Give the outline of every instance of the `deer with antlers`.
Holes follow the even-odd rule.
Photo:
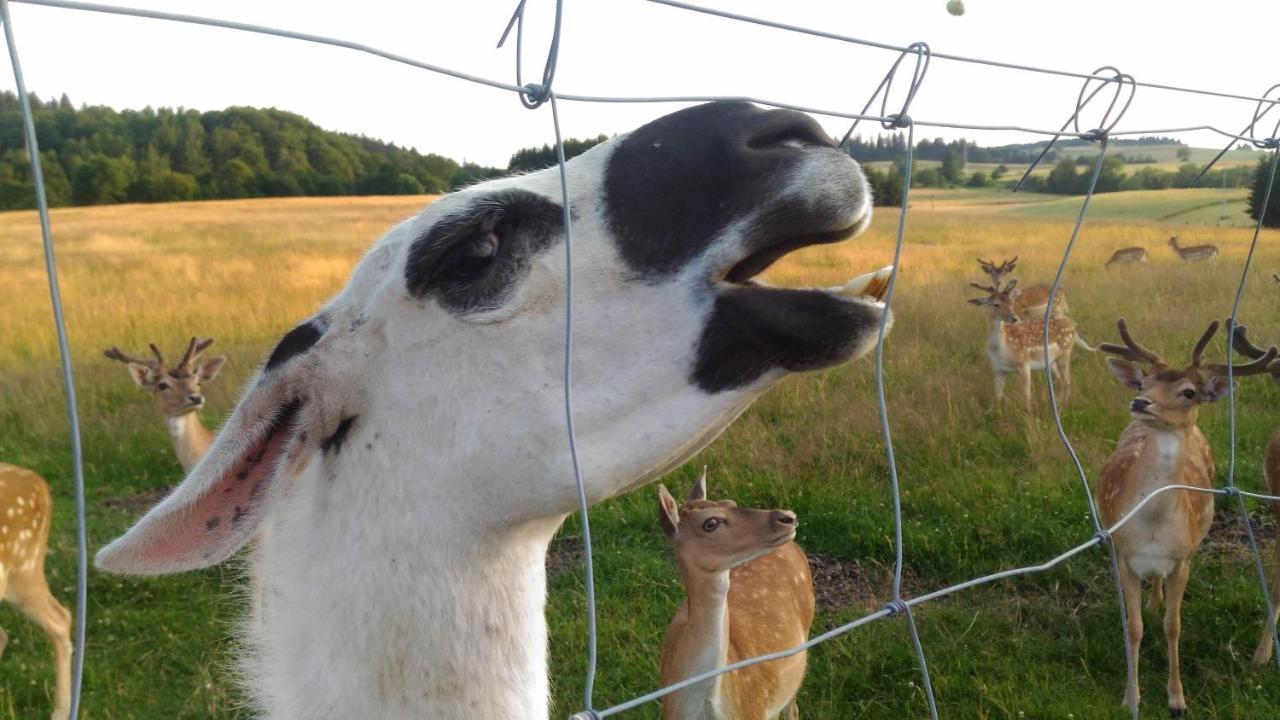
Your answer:
[[[1253,663],[1260,665],[1265,664],[1271,659],[1273,652],[1273,639],[1272,630],[1280,615],[1280,539],[1275,547],[1275,561],[1270,592],[1271,613],[1264,628],[1252,658]],[[1280,429],[1277,429],[1268,440],[1264,450],[1264,475],[1268,494],[1280,496]],[[1249,358],[1257,360],[1265,357],[1267,351],[1253,344],[1247,337],[1245,326],[1235,326],[1232,330],[1232,343],[1236,351]],[[1280,384],[1280,362],[1272,362],[1267,369],[1274,381]],[[1280,520],[1280,503],[1272,502],[1270,506],[1277,519]]]
[[[1022,289],[1015,298],[1014,309],[1020,317],[1025,318],[1044,315],[1052,287],[1043,283]],[[997,265],[993,261],[977,259],[982,271],[990,277],[992,286],[999,287],[1004,277],[1011,274],[1017,267],[1018,255]],[[1053,317],[1066,317],[1069,312],[1065,293],[1060,290],[1055,296]]]
[[[1218,247],[1213,244],[1207,244],[1188,246],[1183,246],[1179,245],[1177,236],[1171,236],[1168,242],[1169,246],[1173,249],[1180,259],[1185,262],[1196,262],[1216,259],[1219,253]]]
[[[1220,323],[1213,321],[1194,347],[1190,365],[1179,369],[1135,341],[1122,318],[1116,323],[1124,345],[1103,343],[1100,349],[1117,357],[1107,358],[1111,371],[1120,383],[1140,393],[1128,404],[1132,418],[1101,471],[1096,492],[1097,507],[1105,526],[1112,527],[1147,497],[1169,485],[1181,485],[1209,489],[1213,487],[1214,463],[1211,446],[1196,424],[1200,405],[1219,400],[1232,390],[1227,375],[1244,376],[1265,372],[1277,353],[1274,347],[1245,365],[1230,366],[1203,362],[1203,354]],[[1214,515],[1212,494],[1186,490],[1172,490],[1154,497],[1112,535],[1125,602],[1130,657],[1126,704],[1135,708],[1139,701],[1138,652],[1143,632],[1141,582],[1152,577],[1151,607],[1166,602],[1163,626],[1168,647],[1168,706],[1172,717],[1181,717],[1187,710],[1179,669],[1180,611],[1190,572],[1190,560],[1208,532]]]
[[[987,297],[970,299],[969,303],[987,308],[989,320],[986,353],[994,375],[994,386],[997,405],[1002,403],[1007,376],[1015,373],[1021,378],[1026,409],[1032,409],[1031,374],[1032,370],[1049,370],[1061,387],[1060,395],[1063,403],[1069,400],[1071,385],[1070,361],[1073,349],[1077,346],[1091,352],[1096,350],[1078,335],[1073,321],[1065,315],[1050,317],[1048,355],[1045,355],[1044,324],[1032,316],[1031,321],[1024,322],[1015,305],[1018,297],[1017,280],[1011,280],[1003,287],[969,283],[973,287],[987,293]]]
[[[226,355],[201,360],[201,355],[214,341],[192,337],[185,353],[177,365],[169,366],[155,344],[149,344],[155,360],[126,355],[116,347],[108,348],[104,353],[107,358],[125,363],[131,377],[140,388],[151,393],[158,409],[166,421],[167,430],[179,461],[185,471],[189,472],[204,455],[212,443],[214,434],[202,424],[198,411],[205,405],[202,384],[211,381],[226,363]]]
[[[806,555],[793,541],[798,520],[791,511],[741,508],[731,501],[707,501],[705,468],[681,507],[663,485],[659,487],[659,519],[672,548],[687,595],[666,634],[661,661],[661,681],[664,686],[741,660],[794,647],[806,641],[815,611],[815,595]],[[807,668],[804,651],[789,657],[743,668],[672,693],[663,698],[662,720],[776,720],[785,710],[788,720],[799,719],[795,697]]]

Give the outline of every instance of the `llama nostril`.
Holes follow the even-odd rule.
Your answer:
[[[800,148],[805,147],[835,147],[835,143],[815,120],[807,115],[787,110],[775,110],[760,114],[754,126],[747,129],[746,146],[756,150],[765,150],[786,147]]]

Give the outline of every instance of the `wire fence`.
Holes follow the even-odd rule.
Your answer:
[[[745,96],[601,96],[554,92],[564,1],[555,0],[554,30],[539,83],[524,83],[521,61],[526,0],[519,1],[497,45],[502,47],[514,28],[516,35],[515,84],[454,70],[349,40],[214,18],[69,0],[11,0],[17,3],[207,26],[344,48],[514,94],[528,110],[550,105],[564,218],[566,273],[563,390],[567,442],[577,489],[583,541],[587,607],[587,649],[583,706],[570,720],[598,720],[625,712],[673,693],[738,669],[795,655],[878,621],[902,615],[915,652],[931,718],[939,717],[925,652],[911,611],[914,607],[995,581],[1045,572],[1097,546],[1106,545],[1120,612],[1127,664],[1132,663],[1118,563],[1111,537],[1159,495],[1177,490],[1237,498],[1269,618],[1271,606],[1265,569],[1244,499],[1277,502],[1280,497],[1241,490],[1236,483],[1236,405],[1234,392],[1228,393],[1230,450],[1226,486],[1215,488],[1171,484],[1151,492],[1112,525],[1102,525],[1087,473],[1063,425],[1052,373],[1045,371],[1055,430],[1078,476],[1095,533],[1089,538],[1040,564],[1003,570],[912,597],[902,596],[903,550],[902,512],[899,479],[884,385],[884,342],[889,312],[882,317],[875,355],[875,382],[879,419],[888,467],[894,519],[894,565],[891,600],[880,609],[788,649],[736,662],[683,680],[619,704],[597,710],[594,700],[597,654],[593,556],[587,502],[574,429],[572,385],[573,335],[573,288],[571,223],[565,158],[557,101],[600,103],[683,103],[734,100],[853,121],[843,140],[847,140],[861,121],[878,121],[883,129],[907,133],[902,168],[902,205],[898,216],[893,265],[884,300],[886,308],[892,307],[905,239],[914,157],[914,130],[919,126],[980,131],[1014,131],[1051,139],[1023,176],[1019,188],[1060,137],[1068,136],[1098,144],[1099,149],[1088,185],[1049,294],[1044,316],[1043,351],[1049,357],[1049,321],[1072,253],[1086,218],[1112,137],[1131,135],[1173,135],[1206,130],[1228,139],[1228,145],[1199,172],[1197,182],[1239,141],[1271,152],[1270,170],[1261,207],[1267,208],[1280,156],[1280,121],[1266,137],[1258,137],[1257,126],[1280,102],[1278,83],[1259,96],[1141,81],[1109,65],[1084,73],[935,52],[923,41],[903,47],[669,0],[648,0],[669,8],[895,52],[899,55],[862,109],[855,113]],[[934,59],[1084,80],[1072,113],[1059,129],[915,119],[908,113]],[[77,575],[71,716],[76,719],[80,707],[87,604],[87,570],[83,463],[73,375],[37,140],[7,0],[0,0],[0,16],[20,100],[26,148],[30,158],[69,416],[76,503]],[[1250,122],[1237,134],[1206,124],[1165,128],[1116,130],[1140,88],[1252,102],[1256,105]],[[1231,339],[1262,227],[1258,219],[1233,301],[1226,342],[1228,381],[1234,386]],[[893,82],[907,57],[916,59],[898,112],[889,112]],[[1095,98],[1109,88],[1114,93],[1098,123],[1081,125],[1082,114]],[[880,113],[867,113],[878,98]],[[1137,704],[1129,711],[1138,718]]]

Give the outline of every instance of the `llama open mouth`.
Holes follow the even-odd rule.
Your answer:
[[[860,223],[839,230],[806,234],[785,239],[768,245],[755,251],[732,266],[725,275],[723,280],[735,284],[751,284],[751,280],[766,270],[784,256],[799,249],[814,245],[835,243],[850,238],[860,227]]]

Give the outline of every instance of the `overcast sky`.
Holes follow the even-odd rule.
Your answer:
[[[74,102],[118,107],[177,106],[206,110],[235,105],[274,107],[302,114],[326,129],[360,133],[452,157],[503,166],[515,148],[546,143],[553,138],[549,110],[526,111],[512,94],[439,76],[353,51],[212,28],[17,4],[10,11],[29,89],[45,97],[66,92]],[[943,0],[736,0],[705,0],[701,4],[897,45],[924,40],[935,50],[1083,72],[1110,63],[1142,80],[1258,95],[1280,78],[1274,71],[1274,0],[1078,0],[968,0],[964,17],[949,16]],[[744,95],[834,110],[857,111],[895,58],[895,53],[738,23],[637,0],[567,0],[556,89],[563,93],[611,95]],[[119,4],[257,23],[357,41],[421,60],[508,82],[514,81],[514,44],[494,49],[516,0],[388,1],[198,0],[119,0]],[[916,119],[1057,128],[1070,112],[1080,84],[1077,80],[935,60],[911,113]],[[1212,124],[1237,132],[1251,117],[1253,104],[1142,88],[1118,130]],[[560,107],[564,131],[570,137],[623,132],[678,105],[600,105],[563,102]],[[525,79],[541,74],[555,1],[528,0]],[[986,145],[1037,139],[1004,132],[922,130],[922,136],[971,137]],[[1192,145],[1213,146],[1223,141],[1205,133],[1183,136]],[[0,87],[14,87],[7,57],[0,61]],[[844,133],[844,120],[819,118],[834,136]]]

